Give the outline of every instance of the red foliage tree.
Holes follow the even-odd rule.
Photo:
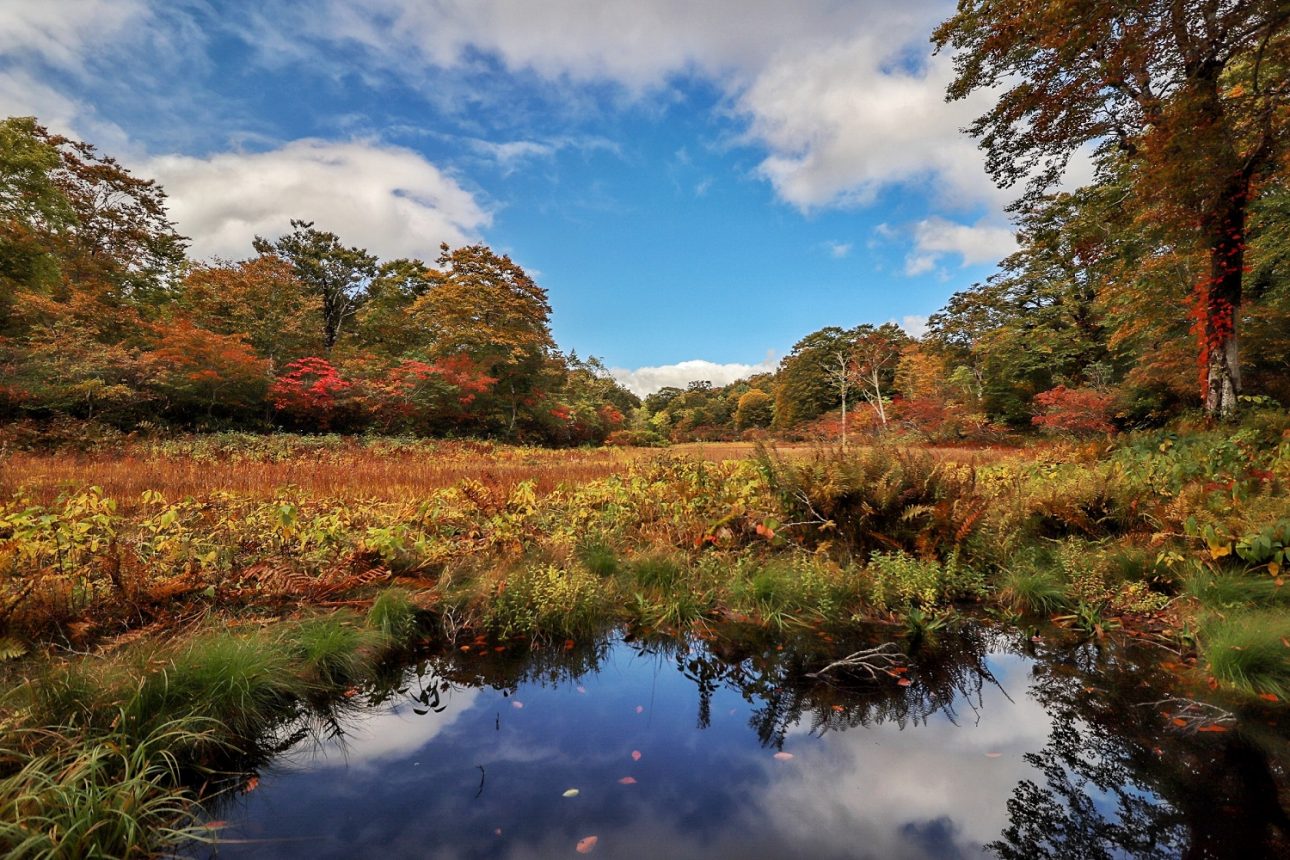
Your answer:
[[[1110,420],[1114,397],[1110,394],[1093,388],[1070,388],[1060,385],[1054,388],[1036,395],[1033,401],[1037,411],[1031,420],[1034,425],[1048,432],[1065,433],[1076,435],[1093,435],[1112,432],[1114,428]]]
[[[342,378],[338,370],[328,360],[318,357],[307,357],[290,363],[272,385],[269,393],[275,409],[294,424],[307,429],[327,429],[335,417],[340,406],[353,387],[352,383]]]

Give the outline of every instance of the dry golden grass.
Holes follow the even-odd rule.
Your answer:
[[[391,451],[373,450],[357,445],[302,452],[282,460],[238,456],[196,457],[160,452],[140,446],[121,453],[14,453],[0,461],[0,496],[8,497],[22,491],[35,502],[48,503],[65,490],[94,484],[125,507],[131,507],[146,489],[160,492],[166,499],[201,498],[217,491],[256,498],[272,497],[279,489],[291,486],[325,498],[395,500],[416,498],[467,479],[507,492],[523,481],[531,481],[540,495],[563,485],[575,485],[627,471],[633,463],[652,457],[668,456],[717,461],[745,459],[756,453],[754,442],[686,443],[665,449],[589,448],[559,450],[445,442],[418,449]],[[994,462],[1008,453],[997,449],[928,449],[945,459],[976,463]],[[784,457],[805,456],[816,448],[808,445],[784,445],[778,449]]]
[[[305,457],[273,462],[246,460],[207,461],[172,456],[52,455],[17,453],[0,465],[0,495],[8,496],[22,489],[36,501],[49,502],[66,488],[99,485],[108,496],[128,505],[146,490],[156,490],[169,499],[204,496],[216,490],[253,497],[269,497],[282,487],[293,486],[327,498],[401,499],[414,498],[470,478],[493,488],[508,490],[524,481],[533,481],[539,493],[547,493],[561,484],[575,484],[626,471],[630,463],[643,455],[640,451],[613,449],[566,451],[524,451],[523,455],[502,458],[486,453],[426,453],[390,454],[358,450],[318,459]]]

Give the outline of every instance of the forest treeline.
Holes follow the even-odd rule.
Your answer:
[[[0,124],[0,418],[40,428],[86,422],[122,429],[244,429],[488,436],[558,445],[609,441],[640,444],[778,433],[789,437],[897,430],[933,440],[992,437],[1012,429],[1092,433],[1157,424],[1206,401],[1213,348],[1204,286],[1210,251],[1200,232],[1143,204],[1141,164],[1117,148],[1100,152],[1098,181],[1075,192],[1030,194],[1014,208],[1020,246],[989,280],[953,295],[917,340],[892,324],[825,328],[802,337],[774,371],[718,388],[701,381],[638,398],[614,381],[600,362],[558,350],[550,332],[548,295],[517,263],[483,245],[448,248],[435,260],[381,259],[306,221],[294,221],[280,238],[256,237],[244,261],[194,261],[168,215],[164,190],[81,142],[50,133],[33,118],[11,118]],[[1290,194],[1284,160],[1263,170],[1248,208],[1242,251],[1243,299],[1228,326],[1239,331],[1243,391],[1251,403],[1290,402]]]

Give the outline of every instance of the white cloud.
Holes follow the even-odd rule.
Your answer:
[[[973,225],[965,225],[934,216],[915,223],[913,231],[914,249],[907,258],[905,269],[907,275],[923,274],[934,269],[945,255],[957,255],[962,266],[989,263],[996,263],[1016,250],[1017,246],[1015,231],[1011,228],[982,219]]]
[[[723,386],[755,374],[772,372],[777,364],[769,354],[763,362],[756,364],[731,363],[721,364],[705,360],[689,360],[667,365],[638,368],[634,370],[619,368],[610,368],[610,374],[619,382],[634,393],[643,397],[669,386],[683,388],[691,382],[704,380],[709,381],[715,386]]]
[[[459,246],[478,237],[478,230],[490,224],[490,214],[458,183],[412,150],[363,142],[334,143],[305,138],[262,153],[221,153],[204,158],[170,155],[152,158],[141,173],[158,178],[170,197],[170,211],[181,233],[194,237],[194,255],[239,257],[251,254],[251,240],[256,234],[274,237],[286,230],[292,217],[315,221],[318,227],[338,233],[344,241],[362,246],[383,257],[436,255],[440,241]]]
[[[87,47],[99,44],[120,34],[148,13],[145,4],[140,0],[58,0],[54,2],[34,0],[22,0],[0,6],[0,57],[33,56],[61,68],[81,69]]]
[[[928,331],[928,327],[929,317],[925,315],[904,315],[899,324],[901,328],[910,336],[917,339],[921,339]]]
[[[853,243],[848,242],[828,241],[824,244],[831,256],[836,259],[841,259],[847,257],[850,253],[853,247]]]
[[[988,179],[976,144],[960,132],[990,101],[987,93],[947,105],[943,96],[954,71],[949,56],[930,57],[930,30],[953,10],[949,0],[914,0],[896,5],[884,0],[803,0],[790,4],[769,0],[552,0],[540,4],[521,0],[328,0],[324,13],[285,6],[274,18],[316,40],[360,46],[369,60],[388,72],[423,80],[423,66],[468,70],[484,53],[512,72],[531,72],[555,84],[614,82],[636,97],[664,88],[679,76],[694,75],[713,81],[726,96],[727,108],[748,121],[745,140],[768,150],[758,169],[782,199],[802,209],[871,202],[878,191],[895,183],[925,183],[947,204],[999,204],[1007,198]],[[268,47],[277,35],[249,33]]]

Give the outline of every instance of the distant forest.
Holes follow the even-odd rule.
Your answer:
[[[1099,154],[1098,181],[1075,192],[1030,194],[1013,209],[1021,244],[989,280],[953,295],[918,340],[891,324],[828,327],[802,337],[774,371],[719,388],[702,381],[638,398],[613,380],[601,362],[561,351],[550,336],[548,295],[516,263],[483,245],[448,248],[434,260],[382,260],[307,221],[292,221],[281,238],[256,237],[244,261],[193,261],[168,217],[163,189],[79,141],[52,134],[31,117],[0,122],[0,421],[42,429],[84,423],[121,430],[287,430],[493,437],[551,445],[601,443],[643,444],[766,435],[835,437],[847,432],[898,431],[933,440],[990,437],[1012,430],[1095,433],[1156,424],[1203,405],[1220,417],[1236,410],[1235,391],[1254,404],[1290,403],[1290,198],[1284,159],[1265,163],[1247,202],[1240,247],[1239,302],[1213,302],[1213,245],[1193,220],[1162,213],[1168,197],[1147,193],[1141,160],[1109,147]],[[1222,399],[1214,398],[1216,353],[1239,374]]]

